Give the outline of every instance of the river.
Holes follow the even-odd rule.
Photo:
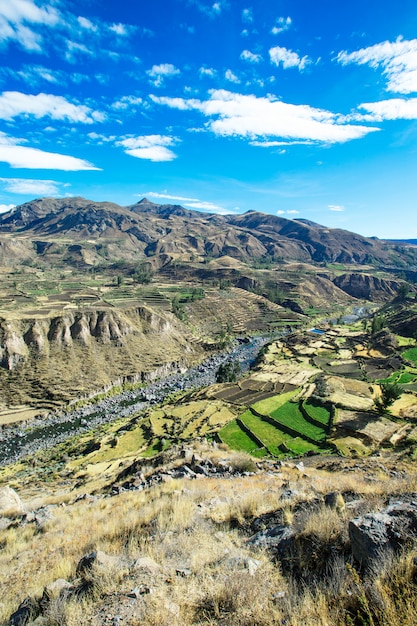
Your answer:
[[[128,417],[138,413],[152,405],[162,403],[171,393],[215,384],[215,378],[219,365],[228,361],[238,360],[243,373],[251,368],[261,348],[272,338],[269,336],[261,336],[237,342],[230,351],[210,356],[200,364],[185,371],[176,373],[133,391],[127,391],[73,411],[52,413],[42,418],[35,418],[25,425],[3,426],[0,431],[0,466],[4,466],[25,457],[33,455],[37,450],[45,449],[62,442],[75,435],[86,432],[99,425],[121,417]]]

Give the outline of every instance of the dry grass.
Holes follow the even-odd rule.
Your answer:
[[[344,471],[347,461],[339,460],[340,470],[325,471],[307,467],[302,471],[289,462],[278,471],[265,471],[233,478],[202,478],[198,480],[172,480],[145,491],[126,492],[117,496],[73,502],[70,492],[63,494],[61,505],[57,494],[38,497],[37,505],[53,502],[53,517],[39,533],[34,523],[0,531],[0,584],[2,591],[0,618],[1,625],[26,596],[41,597],[44,587],[59,578],[76,581],[76,565],[82,556],[98,549],[116,560],[93,568],[84,578],[91,595],[67,601],[57,598],[50,603],[45,614],[45,626],[98,626],[106,623],[106,615],[122,615],[124,625],[233,626],[264,626],[283,623],[293,626],[388,626],[401,623],[407,626],[417,623],[416,576],[412,555],[404,555],[371,581],[359,577],[355,570],[346,569],[347,522],[352,514],[348,508],[331,509],[320,504],[323,496],[332,491],[351,492],[363,499],[365,510],[378,510],[390,495],[416,492],[416,474],[393,479],[375,463],[366,465],[367,472]],[[251,521],[272,512],[283,525],[292,525],[296,532],[293,556],[298,560],[291,570],[281,569],[268,553],[256,550],[246,543]],[[202,444],[195,444],[194,453],[211,455],[212,460],[233,459],[226,450]],[[136,571],[132,564],[142,557],[151,558],[160,566],[155,572]],[[146,583],[155,592],[133,600],[127,597],[127,591]],[[289,489],[293,493],[290,500],[282,497]],[[188,573],[184,576],[176,574],[184,568]]]

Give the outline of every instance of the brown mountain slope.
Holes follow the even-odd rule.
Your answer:
[[[314,261],[323,261],[347,263],[368,263],[375,259],[381,262],[390,263],[392,258],[390,245],[377,239],[369,238],[344,230],[327,228],[307,221],[295,220],[289,220],[271,215],[267,215],[255,212],[251,212],[231,218],[230,222],[242,228],[248,228],[257,233],[259,237],[265,242],[269,240],[270,245],[279,244],[284,239],[297,242],[301,250],[306,251]]]
[[[177,205],[156,205],[145,198],[131,207],[123,207],[107,202],[95,202],[78,197],[60,199],[46,198],[34,200],[18,207],[0,217],[0,235],[11,233],[36,240],[40,240],[55,237],[87,242],[99,252],[98,246],[117,241],[118,258],[143,258],[162,254],[186,260],[190,256],[229,256],[246,260],[262,257],[278,256],[289,260],[362,264],[376,262],[380,264],[413,263],[417,262],[417,246],[405,246],[362,236],[343,230],[326,228],[307,221],[289,220],[272,215],[252,211],[242,215],[217,216],[189,210]]]

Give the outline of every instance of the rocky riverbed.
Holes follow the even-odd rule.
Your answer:
[[[33,419],[24,425],[12,426],[3,426],[0,431],[0,465],[6,465],[33,454],[40,449],[45,449],[62,442],[68,438],[87,431],[96,426],[121,417],[128,417],[137,413],[151,405],[161,403],[172,393],[215,384],[215,376],[220,364],[238,359],[243,373],[250,368],[262,347],[270,340],[269,336],[260,336],[255,338],[236,341],[229,351],[211,356],[198,365],[184,371],[180,371],[133,391],[127,391],[73,411],[52,413],[45,417]]]

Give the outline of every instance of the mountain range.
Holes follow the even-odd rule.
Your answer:
[[[14,245],[8,241],[9,254],[14,247],[17,257],[65,253],[69,243],[82,245],[77,251],[87,264],[98,262],[102,256],[123,259],[153,259],[153,265],[160,266],[175,260],[187,260],[226,256],[242,260],[269,258],[321,263],[377,264],[387,266],[409,266],[417,263],[417,246],[407,242],[394,242],[365,237],[345,230],[328,228],[307,220],[291,220],[253,210],[241,215],[205,214],[176,205],[158,205],[145,198],[133,205],[124,207],[108,202],[96,202],[79,197],[69,198],[40,198],[16,207],[0,216],[0,236],[13,235]]]

